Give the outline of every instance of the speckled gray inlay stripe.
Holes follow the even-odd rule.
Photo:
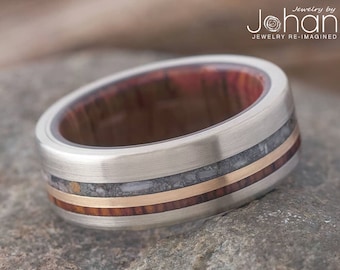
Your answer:
[[[296,119],[294,113],[291,117],[282,127],[269,137],[258,144],[238,154],[213,164],[207,165],[203,167],[182,173],[158,178],[133,182],[121,183],[89,183],[73,182],[51,175],[48,181],[51,186],[57,189],[68,193],[93,197],[118,197],[131,196],[155,193],[182,188],[210,180],[224,175],[248,165],[265,156],[281,145],[290,135],[296,126]]]

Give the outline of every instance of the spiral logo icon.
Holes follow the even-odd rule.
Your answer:
[[[278,32],[281,28],[281,22],[277,17],[270,15],[266,17],[263,23],[266,29],[270,32]]]

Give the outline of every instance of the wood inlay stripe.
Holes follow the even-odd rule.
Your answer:
[[[68,211],[89,215],[100,216],[124,216],[139,215],[157,213],[173,210],[194,205],[216,199],[241,189],[255,183],[268,176],[283,166],[287,161],[291,159],[298,150],[301,142],[299,135],[291,146],[291,147],[273,162],[262,169],[240,180],[217,189],[213,190],[194,196],[167,202],[129,207],[122,207],[120,208],[116,206],[111,208],[95,207],[80,206],[63,201],[50,194],[49,195],[50,200],[59,207],[60,207]]]
[[[91,197],[72,194],[61,191],[49,185],[47,187],[48,192],[54,197],[67,203],[88,207],[96,206],[99,208],[111,208],[113,207],[118,208],[139,206],[146,205],[169,202],[194,196],[218,189],[231,184],[249,176],[263,169],[282,156],[282,154],[288,151],[296,141],[299,135],[299,131],[296,125],[291,135],[287,138],[285,142],[269,154],[258,160],[240,169],[214,179],[194,185],[185,187],[179,189],[149,194],[124,197]]]

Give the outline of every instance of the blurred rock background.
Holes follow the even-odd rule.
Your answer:
[[[258,9],[261,8],[264,16],[271,14],[280,17],[285,6],[290,13],[296,6],[305,7],[328,7],[336,8],[334,15],[339,16],[340,2],[315,0],[283,1],[260,0],[252,1],[222,0],[211,1],[203,0],[187,0],[179,2],[171,0],[96,0],[61,0],[55,1],[33,0],[0,0],[0,68],[5,68],[25,62],[65,52],[95,48],[100,50],[114,47],[127,49],[160,51],[178,55],[185,55],[215,53],[235,53],[259,56],[273,61],[285,68],[289,73],[318,84],[326,89],[337,89],[337,76],[340,66],[340,38],[333,40],[252,40],[251,35],[246,29],[247,24],[255,28],[258,24]],[[314,26],[312,19],[307,19],[306,24],[311,30]],[[292,19],[287,26],[294,28]],[[300,16],[317,13],[294,14]]]
[[[253,40],[245,26],[256,27],[259,7],[267,15],[282,16],[283,7],[290,11],[296,7],[328,7],[337,8],[334,14],[340,19],[340,2],[323,0],[295,0],[281,1],[259,0],[250,1],[222,0],[207,1],[199,0],[96,0],[0,0],[0,243],[0,269],[8,270],[17,269],[214,269],[339,269],[340,225],[339,207],[340,203],[340,139],[339,104],[340,37],[334,40]],[[233,53],[259,56],[275,62],[288,72],[294,92],[297,112],[303,138],[303,153],[300,165],[274,192],[226,215],[212,218],[196,230],[160,239],[151,233],[106,232],[83,229],[66,223],[51,211],[41,180],[40,167],[34,143],[34,127],[39,116],[52,103],[73,89],[113,72],[174,56],[208,53]],[[306,26],[313,29],[312,21],[306,19]],[[289,28],[295,27],[290,21]]]

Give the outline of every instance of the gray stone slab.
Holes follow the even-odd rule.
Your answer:
[[[34,144],[34,126],[41,113],[58,98],[78,87],[97,78],[127,68],[165,57],[151,53],[136,53],[120,51],[79,53],[0,72],[0,261],[0,269],[274,269],[338,269],[340,262],[340,111],[340,96],[297,82],[293,82],[297,111],[303,138],[303,153],[302,162],[292,175],[274,191],[260,199],[222,216],[212,218],[194,227],[183,226],[181,233],[168,232],[168,229],[135,233],[125,232],[104,232],[80,228],[63,221],[51,211],[42,183],[39,164]]]

